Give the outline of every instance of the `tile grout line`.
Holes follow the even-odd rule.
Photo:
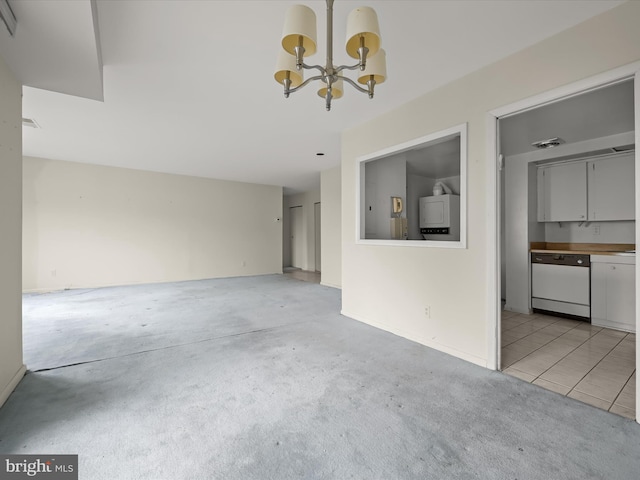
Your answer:
[[[620,338],[618,342],[613,345],[605,355],[599,360],[571,387],[569,387],[569,391],[562,396],[568,397],[570,393],[575,391],[579,393],[593,397],[604,402],[608,402],[607,400],[575,390],[576,386],[579,384],[619,346],[623,341],[629,337],[630,333]],[[532,384],[553,367],[566,358],[606,329],[601,327],[595,334],[591,335],[569,352],[555,362],[548,368],[528,382]],[[503,368],[503,371],[509,368],[533,354],[549,344],[581,326],[582,325],[578,324],[568,330],[550,341],[542,345],[518,360]],[[611,403],[606,409],[608,412],[612,408],[624,389],[631,380],[636,370],[634,369],[624,383]],[[514,344],[540,331],[549,326],[560,323],[562,320],[557,320],[542,327],[528,334],[523,337],[508,344],[501,346],[501,348]],[[526,322],[523,322],[516,326],[506,330],[505,332],[518,327],[527,323],[533,322],[535,318]],[[563,387],[568,387],[547,380],[544,380]],[[513,369],[521,371],[516,368]],[[521,372],[526,374],[528,372]]]
[[[600,364],[605,358],[609,356],[612,352],[622,341],[626,336],[623,337],[611,348],[607,354],[603,357],[575,384],[567,394],[567,396],[574,391],[576,386]],[[599,398],[592,395],[577,391],[581,394],[592,396],[590,397]],[[614,403],[613,401],[606,410],[608,411]],[[598,399],[606,402],[608,401],[600,398]],[[617,399],[622,388],[616,397]]]
[[[535,378],[532,382],[536,380],[541,377],[541,376],[552,368],[575,351],[582,346],[592,339],[593,336],[590,336],[561,358]],[[557,338],[559,338],[574,329],[571,329],[566,332]],[[567,387],[571,389],[564,396],[568,395],[573,387]],[[550,382],[555,384],[555,382],[552,382],[548,380],[545,380]],[[577,383],[573,386],[577,385]],[[599,333],[598,331],[596,334]],[[575,328],[578,326],[574,327]]]
[[[555,362],[555,363],[545,370],[539,375],[534,378],[535,379],[528,383],[532,383],[539,378],[545,373],[558,363],[582,346],[591,339],[591,338],[596,335],[590,336],[561,358]],[[542,346],[538,349],[532,352],[521,359],[517,361],[512,364],[513,365],[518,362],[525,359],[528,356],[534,353],[541,348],[558,339],[571,331],[581,325],[577,325],[561,335],[557,337],[553,340]],[[561,385],[554,382],[548,381],[557,385]],[[549,381],[544,379],[542,380]],[[565,396],[569,394],[567,393]]]
[[[618,393],[612,403],[608,410],[609,411],[615,404],[616,406],[616,400],[618,399],[622,392],[626,387],[628,385],[636,370],[634,369],[633,371],[627,380],[624,384],[622,388]],[[622,407],[622,405],[618,404],[618,405]],[[626,408],[628,407],[624,407],[622,408]],[[633,409],[634,411],[635,413],[635,409]]]
[[[568,333],[576,328],[581,325],[577,325],[563,333],[562,334],[537,348],[518,360],[504,368],[508,368],[532,354],[539,350],[543,347],[549,344]],[[533,334],[538,332],[547,327],[545,326],[521,338],[508,345],[511,345]],[[575,348],[578,348],[588,341],[594,336],[598,334],[601,330],[590,336],[581,344]],[[552,323],[546,326],[553,325],[560,322],[558,321]],[[565,357],[574,351],[568,353]],[[561,358],[558,362],[562,360]],[[505,347],[500,347],[503,348]]]
[[[611,405],[608,410],[609,411],[616,404],[616,400],[618,399],[622,392],[624,390],[631,380],[636,371],[636,369],[634,368],[628,379],[625,382],[623,386],[618,393],[614,399]],[[620,343],[626,339],[632,334],[628,333],[623,338]]]
[[[501,346],[501,348],[511,345],[530,336],[551,325],[557,324],[561,320],[557,320],[553,322],[546,325],[545,326],[538,329],[508,344],[504,345]],[[512,328],[516,328],[525,324],[525,323],[529,323],[534,321],[536,319],[533,319],[522,323],[517,326]],[[509,329],[505,331],[508,331],[512,329]],[[505,332],[500,332],[503,333]]]

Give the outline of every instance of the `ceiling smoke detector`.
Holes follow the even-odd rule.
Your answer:
[[[561,139],[557,137],[556,137],[548,139],[539,141],[538,141],[531,144],[533,146],[539,149],[545,149],[555,147],[565,142]]]
[[[37,122],[33,119],[23,117],[22,120],[22,126],[25,127],[38,128],[36,129],[41,128]]]

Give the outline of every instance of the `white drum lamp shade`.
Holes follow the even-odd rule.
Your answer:
[[[379,25],[376,12],[371,7],[359,7],[350,13],[347,20],[347,38],[345,46],[348,55],[354,58],[359,58],[358,53],[358,49],[360,46],[360,38],[364,36],[364,44],[369,50],[368,55],[373,56],[379,51],[381,41]]]
[[[377,53],[368,59],[366,65],[365,70],[361,72],[358,78],[358,82],[362,84],[366,84],[372,74],[377,85],[384,82],[387,76],[386,67],[386,52],[381,48]]]
[[[291,88],[294,88],[298,86],[303,82],[304,78],[303,70],[297,70],[296,65],[296,60],[295,56],[290,54],[285,51],[280,51],[278,55],[274,77],[277,82],[282,85],[284,80],[286,77],[286,73],[289,72],[289,77],[291,81]]]
[[[282,36],[282,46],[290,55],[295,55],[295,48],[299,43],[299,38],[302,37],[303,42],[302,46],[305,48],[304,56],[308,56],[313,55],[316,51],[316,41],[317,37],[316,22],[316,17],[314,11],[309,7],[302,5],[293,5],[287,11]]]
[[[332,99],[338,99],[343,96],[343,80],[339,76],[337,81],[333,83],[332,88]],[[326,97],[327,90],[327,86],[328,85],[324,84],[318,91],[318,95],[323,98]]]

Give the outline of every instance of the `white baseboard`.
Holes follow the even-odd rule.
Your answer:
[[[26,372],[26,366],[22,365],[18,370],[7,386],[4,388],[0,394],[0,407],[3,405],[17,386],[25,374]]]
[[[484,368],[488,368],[488,364],[487,359],[462,351],[450,346],[424,338],[420,336],[410,334],[402,330],[386,325],[375,322],[367,321],[342,310],[341,314],[347,317],[393,334],[406,339],[434,349],[461,359]]]
[[[529,308],[525,308],[513,307],[509,305],[505,305],[503,309],[504,311],[508,311],[517,313],[522,314],[526,314],[528,315],[533,313],[533,311]]]

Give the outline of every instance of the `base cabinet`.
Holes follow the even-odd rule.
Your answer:
[[[623,257],[591,255],[591,324],[635,333],[636,328],[635,319],[635,257]]]

